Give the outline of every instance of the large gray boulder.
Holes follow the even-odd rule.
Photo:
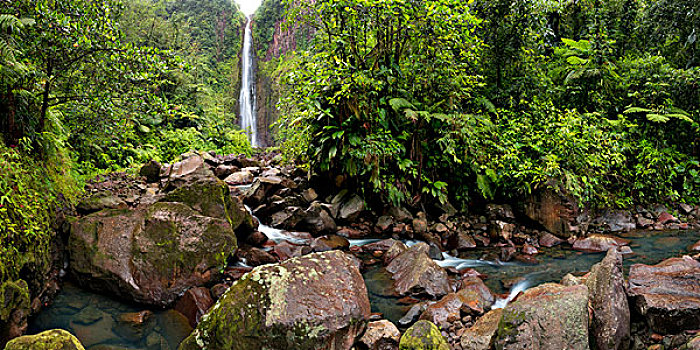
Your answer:
[[[366,287],[359,269],[359,261],[341,251],[329,251],[291,259],[276,265],[267,265],[256,268],[233,284],[206,316],[201,321],[196,329],[180,346],[180,350],[201,349],[350,349],[367,324],[370,314],[370,306]]]
[[[563,349],[580,350],[589,350],[588,323],[588,288],[584,285],[578,285],[567,287],[557,284],[548,283],[525,291],[516,301],[510,304],[504,309],[494,341],[496,349],[510,350],[521,349],[557,350]]]

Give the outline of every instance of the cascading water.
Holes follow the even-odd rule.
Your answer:
[[[258,147],[257,132],[255,83],[253,65],[252,34],[252,22],[248,18],[245,31],[242,55],[242,74],[241,87],[239,99],[241,128],[247,133],[250,138],[251,143],[253,147]]]

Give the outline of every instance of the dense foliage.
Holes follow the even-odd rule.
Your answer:
[[[316,29],[313,47],[286,60],[284,65],[294,65],[284,79],[281,132],[287,139],[284,149],[290,157],[306,159],[317,175],[347,175],[347,185],[363,189],[368,197],[377,197],[391,203],[452,200],[463,205],[474,201],[517,199],[548,186],[578,199],[581,204],[603,207],[673,201],[697,202],[700,189],[700,98],[696,35],[700,5],[693,1],[589,0],[571,2],[515,0],[477,1],[379,1],[327,0],[303,4],[287,0],[288,15]]]

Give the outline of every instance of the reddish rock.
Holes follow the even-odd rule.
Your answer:
[[[362,246],[362,250],[366,252],[371,252],[376,251],[385,252],[389,250],[395,243],[399,242],[399,241],[392,239],[385,239],[383,240],[367,244]]]
[[[657,220],[659,224],[665,225],[671,223],[679,223],[679,220],[675,217],[667,212],[662,212],[659,216]]]
[[[236,253],[236,257],[241,261],[250,266],[254,267],[262,265],[275,263],[279,260],[271,254],[259,248],[255,247],[243,247],[238,249]]]
[[[197,326],[203,315],[206,314],[209,309],[214,303],[214,302],[208,289],[201,287],[189,289],[178,301],[175,305],[175,309],[186,317],[193,328]]]
[[[282,261],[287,260],[291,258],[298,257],[304,255],[305,247],[310,253],[311,248],[307,246],[297,245],[291,243],[287,241],[284,241],[274,246],[273,250],[273,254],[277,256],[281,262]]]
[[[384,264],[386,265],[390,264],[392,260],[407,250],[408,250],[408,247],[403,243],[399,241],[394,241],[392,245],[389,248],[384,255],[383,260],[384,258]],[[428,253],[428,249],[426,248],[425,252]]]
[[[246,243],[252,246],[257,247],[261,247],[268,241],[268,237],[263,233],[258,231],[256,231],[250,235],[246,240]]]
[[[569,237],[579,232],[579,226],[576,219],[580,213],[579,209],[575,201],[565,196],[561,195],[550,189],[546,189],[535,193],[525,201],[523,211],[526,216],[542,225],[548,232],[564,237]]]
[[[529,244],[525,243],[521,251],[523,254],[530,255],[538,254],[538,249],[533,246]]]
[[[213,286],[210,290],[211,296],[216,300],[217,300],[227,291],[230,286],[222,283]]]
[[[540,246],[547,247],[551,247],[559,245],[565,242],[561,239],[557,237],[550,233],[545,232],[540,236],[539,241]]]
[[[492,239],[496,239],[500,238],[505,241],[509,241],[512,237],[513,233],[515,232],[516,226],[513,224],[497,220],[493,222],[490,226],[489,232]]]
[[[429,249],[428,245],[424,243],[419,243],[400,254],[393,259],[386,269],[391,274],[394,281],[394,286],[397,293],[402,296],[409,295],[428,295],[432,297],[440,297],[449,293],[450,289],[449,279],[445,270],[439,266],[428,256],[427,252]]]
[[[697,242],[689,248],[692,251],[700,251],[700,241]]]
[[[492,339],[496,332],[504,309],[497,309],[491,311],[479,318],[473,326],[463,332],[460,337],[460,343],[462,350],[487,350],[491,349]]]
[[[630,311],[627,296],[625,292],[625,282],[623,272],[623,256],[615,249],[610,249],[603,260],[592,267],[590,273],[586,275],[585,283],[589,291],[589,303],[592,313],[590,330],[599,350],[620,350],[629,348],[630,340]]]
[[[315,238],[311,244],[312,250],[316,252],[321,252],[333,250],[343,250],[348,249],[350,245],[349,241],[345,238],[337,235],[328,235]]]
[[[232,280],[237,280],[241,278],[242,276],[251,271],[252,271],[252,267],[227,267],[224,272],[225,276],[231,279]]]
[[[619,247],[626,246],[629,244],[629,240],[627,240],[617,237],[596,234],[583,238],[577,239],[573,244],[573,249],[586,252],[607,252],[610,248],[614,248],[619,249]]]
[[[447,244],[447,249],[450,250],[456,249],[457,250],[466,250],[476,248],[476,243],[474,239],[467,233],[462,231],[458,231],[449,237]]]
[[[631,266],[629,274],[629,284],[628,293],[633,307],[640,315],[644,316],[653,331],[663,334],[675,334],[684,330],[697,329],[700,324],[700,262],[687,256],[682,258],[671,258],[653,266],[637,264]]]
[[[387,320],[379,320],[368,324],[364,335],[360,338],[359,343],[369,350],[399,350],[399,342],[401,334],[397,327],[394,324]]]
[[[336,233],[339,236],[349,239],[358,239],[363,238],[368,235],[369,232],[362,231],[347,227],[340,227]]]

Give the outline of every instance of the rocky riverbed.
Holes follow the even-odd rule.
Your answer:
[[[465,216],[448,205],[423,208],[395,207],[373,210],[354,192],[336,189],[331,182],[310,178],[299,168],[277,165],[273,155],[251,158],[191,153],[175,164],[147,163],[136,176],[121,173],[103,176],[88,185],[87,193],[67,227],[67,275],[79,287],[67,286],[52,306],[32,321],[30,334],[58,327],[72,332],[87,349],[347,349],[649,349],[698,349],[700,322],[700,208],[680,204],[621,211],[592,212],[578,208],[564,196],[545,191],[514,205],[489,204]]]

